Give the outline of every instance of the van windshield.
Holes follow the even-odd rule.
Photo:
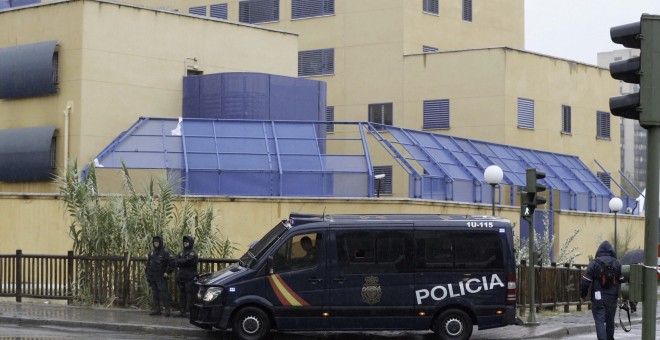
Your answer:
[[[287,230],[291,228],[290,224],[286,221],[282,221],[273,228],[261,239],[250,247],[246,253],[240,258],[239,263],[241,265],[248,268],[252,268],[269,248],[270,248],[272,244],[276,242]]]

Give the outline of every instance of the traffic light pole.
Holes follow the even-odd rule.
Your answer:
[[[536,319],[535,296],[535,289],[536,285],[535,280],[535,265],[536,259],[534,247],[534,236],[535,232],[534,225],[534,215],[531,215],[527,220],[529,223],[529,242],[528,246],[529,258],[529,283],[528,288],[530,296],[529,303],[529,312],[527,322],[524,324],[527,326],[538,326],[539,324]]]
[[[659,215],[660,205],[659,199],[660,195],[660,179],[658,175],[660,170],[660,126],[646,126],[648,139],[647,146],[647,184],[646,199],[644,256],[643,289],[642,339],[655,339],[656,332],[657,278],[657,254],[656,252],[658,240]],[[655,108],[655,110],[660,110],[660,108]]]

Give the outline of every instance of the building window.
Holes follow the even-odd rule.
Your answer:
[[[423,0],[423,12],[438,15],[439,13],[439,0]]]
[[[199,15],[202,16],[206,16],[206,6],[196,6],[198,7],[193,7],[189,8],[189,14]]]
[[[56,50],[53,54],[52,60],[53,68],[53,82],[55,85],[59,84],[59,76],[58,72],[59,68],[59,52]]]
[[[429,46],[423,45],[423,53],[425,53],[438,52],[438,48],[433,47]]]
[[[383,174],[386,176],[382,179],[378,180],[379,179],[374,179],[374,189],[376,194],[385,195],[392,195],[392,166],[374,166],[373,169],[374,176]],[[380,190],[378,193],[378,187],[380,184]]]
[[[571,127],[571,106],[563,105],[562,106],[562,131],[560,132],[569,134],[572,132]]]
[[[326,132],[330,132],[328,133],[334,132],[334,123],[333,125],[334,119],[334,108],[333,106],[329,106],[327,107],[326,108],[326,122],[328,122],[328,124],[326,124]]]
[[[279,19],[279,0],[244,0],[239,3],[239,21],[245,23],[253,24],[278,21]]]
[[[222,19],[227,20],[228,18],[228,5],[227,3],[224,3],[220,4],[214,4],[210,5],[210,16],[214,18]]]
[[[292,0],[292,19],[297,19],[314,17],[332,15],[334,14],[335,6],[335,0]]]
[[[610,139],[610,113],[607,112],[597,111],[597,138]]]
[[[610,181],[611,179],[609,174],[605,172],[597,172],[597,176],[601,181],[607,188],[610,188]]]
[[[534,101],[529,99],[518,98],[518,128],[525,128],[534,129]]]
[[[334,74],[334,48],[324,49],[304,51],[300,51],[298,54],[298,76],[309,76],[330,75]]]
[[[449,128],[449,112],[450,108],[449,103],[449,99],[442,99],[440,100],[432,100],[424,101],[423,114],[423,129],[439,129],[443,128],[445,129]]]
[[[369,104],[368,121],[372,123],[387,125],[393,125],[393,103],[380,103],[378,104]],[[384,129],[378,126],[374,128],[378,130]]]
[[[462,17],[463,21],[472,22],[472,0],[463,0],[462,9]]]

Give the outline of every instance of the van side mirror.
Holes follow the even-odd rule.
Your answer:
[[[273,256],[268,256],[267,261],[267,271],[269,275],[275,274],[274,273],[274,268],[273,270],[274,264]]]

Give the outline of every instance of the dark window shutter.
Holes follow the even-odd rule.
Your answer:
[[[472,22],[472,0],[463,0],[462,17],[464,21]]]
[[[571,118],[572,120],[571,113],[571,106],[563,105],[562,106],[562,132],[567,133],[571,133]]]
[[[597,136],[598,138],[602,138],[609,139],[610,137],[610,114],[607,112],[597,111]]]
[[[334,74],[334,49],[330,48],[331,49],[324,49],[304,51],[299,51],[298,68],[298,76],[307,76],[330,75]]]
[[[206,16],[206,6],[196,6],[198,7],[193,7],[189,8],[189,14],[199,15],[202,16]]]
[[[334,15],[335,1],[333,0],[292,0],[292,19],[297,19],[321,16],[330,15]]]
[[[527,128],[534,129],[534,101],[528,99],[518,98],[518,127],[523,128]]]
[[[374,166],[373,169],[374,175],[385,174],[385,178],[378,180],[374,179],[374,190],[377,191],[380,180],[380,195],[390,195],[393,193],[392,188],[392,166]]]
[[[210,16],[214,18],[223,19],[227,20],[228,18],[228,5],[227,3],[224,3],[220,4],[216,4],[210,5]]]
[[[239,20],[240,22],[253,24],[278,21],[279,19],[279,0],[244,0],[239,3]]]
[[[326,108],[326,120],[329,124],[326,124],[326,132],[334,132],[334,125],[333,123],[335,119],[334,116],[334,108],[333,106],[329,106],[327,107]]]
[[[439,14],[439,0],[423,0],[423,11],[427,13],[435,14]]]
[[[423,124],[423,128],[426,129],[449,128],[449,123],[450,119],[449,112],[450,108],[449,103],[449,99],[443,99],[441,100],[432,100],[424,101]]]

